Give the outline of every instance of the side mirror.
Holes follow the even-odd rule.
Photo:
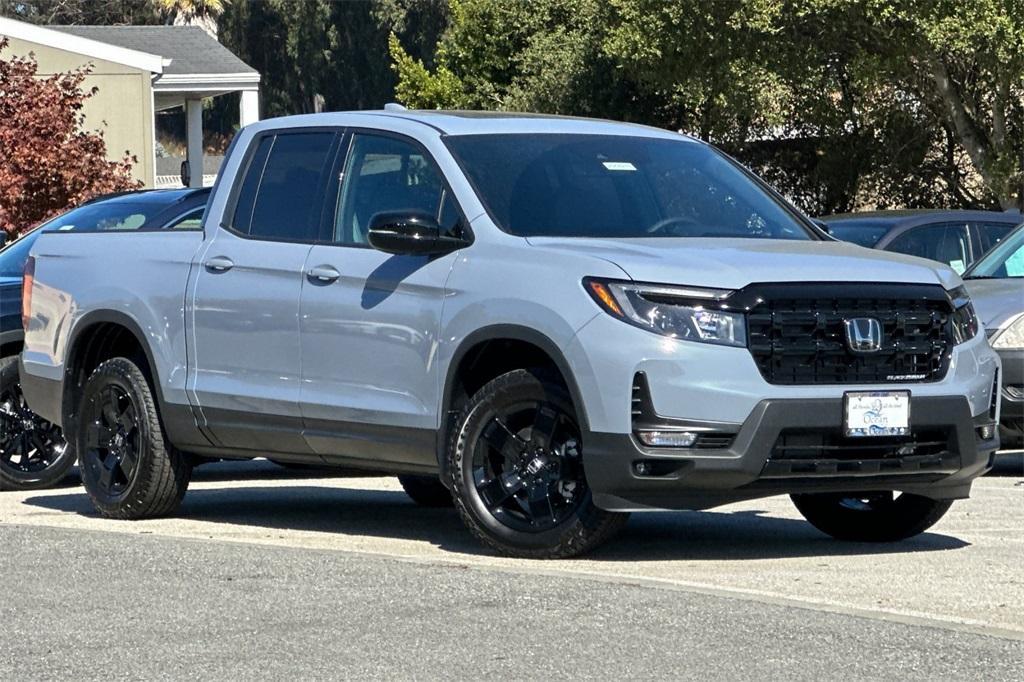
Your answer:
[[[826,234],[830,234],[830,229],[827,223],[821,220],[817,219],[812,219],[816,226]]]
[[[369,222],[368,241],[375,249],[388,253],[399,255],[429,255],[446,253],[465,246],[466,242],[460,239],[441,235],[439,226],[434,216],[421,212],[388,212],[375,214]]]

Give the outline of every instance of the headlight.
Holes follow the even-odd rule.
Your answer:
[[[1024,350],[1024,314],[1020,314],[1001,329],[995,332],[991,339],[992,347],[997,349],[1008,350]]]
[[[585,278],[583,284],[588,292],[603,310],[612,316],[639,327],[668,337],[715,344],[741,347],[746,346],[746,320],[742,313],[726,311],[723,301],[732,292],[727,290],[639,284],[630,282]]]
[[[948,292],[954,307],[954,312],[952,316],[952,324],[954,341],[957,346],[975,337],[979,330],[979,323],[972,304],[965,288],[962,286]]]

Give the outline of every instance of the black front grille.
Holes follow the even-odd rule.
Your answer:
[[[954,434],[949,428],[939,428],[916,430],[908,436],[878,438],[846,437],[837,429],[816,429],[795,428],[782,430],[772,449],[771,455],[761,475],[770,478],[802,476],[849,476],[936,473],[951,473],[959,468],[959,457],[955,454]]]
[[[947,370],[953,344],[951,319],[952,305],[942,287],[892,284],[845,285],[808,283],[796,285],[753,285],[742,292],[751,301],[748,316],[748,347],[764,378],[771,384],[865,384],[941,381]],[[868,353],[853,352],[848,345],[845,321],[854,318],[875,318],[882,327],[882,343],[879,351]]]

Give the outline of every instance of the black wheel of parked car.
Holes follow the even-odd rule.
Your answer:
[[[952,500],[935,500],[917,495],[886,491],[858,494],[800,494],[791,496],[798,510],[809,522],[824,533],[841,540],[865,542],[891,542],[906,539],[922,533],[942,518],[952,504]]]
[[[453,500],[450,492],[437,476],[399,475],[398,479],[407,495],[419,506],[439,508],[453,506]]]
[[[68,446],[59,427],[35,414],[27,405],[19,381],[17,356],[0,359],[0,490],[33,490],[53,486],[61,481],[75,461],[74,450]]]
[[[114,358],[103,363],[92,373],[85,386],[75,440],[80,456],[80,469],[85,489],[101,514],[110,518],[137,519],[166,515],[176,510],[185,494],[191,476],[192,464],[188,455],[177,451],[167,440],[160,423],[155,401],[148,381],[136,364],[126,358]]]
[[[490,381],[471,398],[458,417],[448,452],[451,489],[456,508],[471,531],[488,546],[506,555],[528,558],[565,558],[581,554],[604,542],[623,526],[629,515],[599,510],[593,503],[584,470],[585,455],[580,428],[572,401],[560,381],[540,371],[515,370]]]

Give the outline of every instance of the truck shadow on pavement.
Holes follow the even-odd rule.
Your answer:
[[[289,485],[212,488],[196,488],[189,491],[177,517],[199,524],[228,524],[248,529],[257,541],[260,537],[286,538],[286,533],[327,533],[342,536],[426,542],[448,552],[478,555],[489,553],[467,532],[454,510],[421,508],[410,501],[403,492]],[[966,541],[939,533],[926,533],[902,543],[884,544],[850,543],[832,540],[801,520],[767,516],[760,509],[729,512],[716,511],[634,514],[624,531],[615,539],[585,558],[601,562],[758,560],[783,558],[875,555],[954,550],[970,546]],[[28,498],[24,504],[91,517],[98,516],[84,493],[49,495]],[[210,527],[208,537],[216,539],[216,530]],[[338,549],[347,549],[345,542],[339,542]],[[198,531],[193,525],[190,535]]]

